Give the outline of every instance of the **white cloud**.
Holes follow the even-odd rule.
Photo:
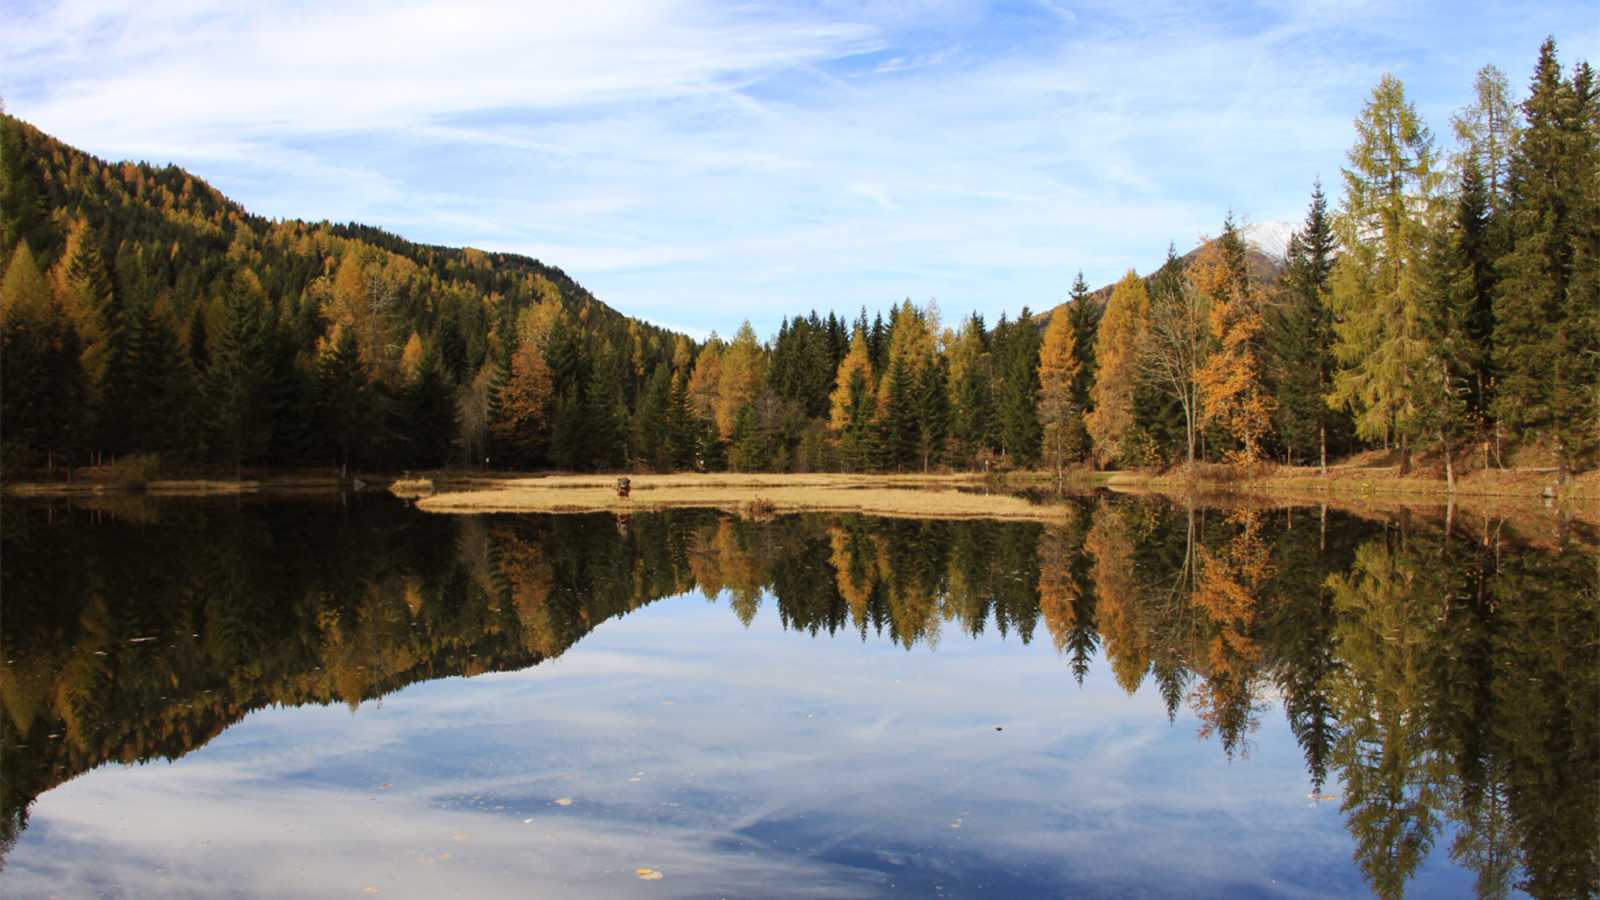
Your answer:
[[[1237,14],[1205,6],[1065,3],[995,10],[963,0],[912,5],[845,2],[782,10],[688,0],[547,6],[500,2],[345,6],[115,3],[50,7],[0,34],[0,88],[13,112],[92,152],[183,163],[266,215],[365,220],[420,240],[536,253],[626,312],[728,332],[731,312],[769,331],[782,313],[937,296],[952,315],[1057,303],[1078,268],[1096,283],[1157,263],[1168,244],[1216,231],[1226,210],[1256,221],[1299,220],[1314,176],[1335,188],[1353,117],[1381,71],[1400,66],[1436,124],[1467,96],[1476,65],[1495,60],[1519,81],[1545,31],[1571,24],[1570,62],[1595,49],[1597,32],[1577,6],[1547,10],[1545,21],[1478,21],[1440,5],[1366,8],[1267,4]]]

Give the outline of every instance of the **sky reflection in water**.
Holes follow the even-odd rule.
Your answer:
[[[1257,725],[1230,761],[1215,733],[1201,738],[1203,703],[1181,702],[1169,724],[1168,700],[1155,676],[1127,694],[1101,651],[1093,654],[1081,686],[1052,638],[1056,620],[1015,622],[1003,636],[991,618],[979,635],[948,609],[920,625],[909,643],[875,631],[786,628],[771,589],[753,593],[748,579],[711,601],[687,592],[572,626],[579,637],[554,658],[514,671],[420,681],[352,709],[342,704],[260,708],[175,762],[101,766],[48,790],[34,803],[0,880],[5,896],[878,896],[1362,896],[1375,888],[1352,859],[1353,837],[1337,799],[1313,802],[1305,755],[1285,717],[1282,686],[1253,678]],[[726,540],[729,526],[713,514],[655,523],[567,522],[541,535],[554,566],[543,589],[547,608],[601,589],[603,577],[562,566],[622,546],[628,559],[647,559],[657,526],[669,548],[684,534],[689,558]],[[833,579],[841,567],[839,530],[875,527],[872,521],[747,524],[738,542],[764,566],[812,550],[838,567],[809,577]],[[1476,876],[1449,859],[1457,825],[1442,821],[1404,889],[1409,896],[1470,896]],[[504,573],[485,590],[456,587],[486,604],[512,605],[528,580]],[[359,580],[381,608],[385,581],[420,577],[404,565]],[[431,609],[413,584],[398,591],[420,622]],[[1358,544],[1385,528],[1339,519]],[[457,538],[458,558],[470,560],[478,537]],[[1344,794],[1337,762],[1322,792]],[[977,529],[1018,528],[1038,546],[1038,527],[967,525]],[[7,627],[7,658],[24,636]],[[660,870],[661,880],[640,880],[639,867]],[[19,730],[8,696],[7,736]],[[1086,505],[1080,531],[1088,529],[1097,510]],[[393,657],[392,641],[369,644]],[[267,528],[280,543],[290,529]]]

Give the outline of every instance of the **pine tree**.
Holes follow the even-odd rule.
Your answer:
[[[1134,390],[1138,380],[1138,354],[1148,328],[1149,298],[1144,283],[1132,269],[1114,287],[1099,326],[1096,341],[1096,353],[1099,369],[1092,391],[1093,408],[1085,422],[1094,443],[1095,457],[1102,464],[1112,463],[1120,458],[1134,429]]]
[[[946,349],[945,358],[948,365],[951,404],[949,429],[957,459],[964,465],[973,466],[980,451],[986,448],[992,428],[992,401],[989,376],[990,360],[986,348],[988,337],[981,315],[973,314],[966,319]]]
[[[918,383],[918,441],[924,473],[928,472],[932,465],[942,462],[949,425],[949,390],[946,366],[941,362],[925,366]]]
[[[1492,406],[1498,422],[1525,440],[1548,439],[1556,453],[1561,479],[1593,447],[1598,429],[1596,386],[1600,381],[1596,353],[1600,353],[1595,243],[1600,240],[1594,216],[1598,199],[1593,184],[1597,153],[1592,89],[1562,80],[1553,40],[1546,39],[1533,75],[1530,95],[1522,106],[1527,123],[1511,159],[1509,227],[1513,245],[1497,265],[1498,283],[1495,296],[1493,353],[1499,379]]]
[[[318,364],[317,399],[318,433],[324,444],[323,449],[332,452],[342,474],[347,473],[353,460],[359,460],[370,445],[382,419],[381,405],[369,382],[357,339],[353,329],[341,332],[334,346],[323,354]]]
[[[1015,322],[1008,323],[1003,319],[997,324],[994,337],[994,358],[997,381],[995,391],[999,445],[1016,466],[1028,466],[1038,459],[1041,439],[1041,429],[1038,417],[1040,334],[1028,310],[1025,306]]]
[[[1311,201],[1302,228],[1291,236],[1282,283],[1281,300],[1269,322],[1279,434],[1290,451],[1313,448],[1321,472],[1326,473],[1330,429],[1333,425],[1333,412],[1326,402],[1334,369],[1332,317],[1329,302],[1330,279],[1337,246],[1326,207],[1326,199],[1319,182],[1314,185]]]
[[[267,314],[270,304],[254,275],[245,270],[237,274],[222,302],[223,320],[201,390],[208,410],[209,442],[214,458],[236,467],[259,460],[270,443],[273,424],[270,397],[272,330]]]
[[[455,405],[447,371],[436,347],[428,346],[424,350],[411,378],[406,384],[401,407],[404,412],[402,419],[410,438],[410,458],[414,465],[430,468],[444,466],[455,434]]]
[[[1074,346],[1080,362],[1074,389],[1074,400],[1082,410],[1087,411],[1090,400],[1090,388],[1096,378],[1097,364],[1095,351],[1096,335],[1102,310],[1092,301],[1087,283],[1081,270],[1077,274],[1069,292],[1068,317],[1074,332]]]
[[[889,374],[884,380],[883,395],[887,397],[879,424],[880,436],[879,450],[883,454],[878,464],[883,468],[899,471],[911,464],[916,457],[918,448],[918,423],[917,380],[906,358],[891,359]]]
[[[679,469],[694,469],[696,465],[696,436],[697,426],[689,398],[686,373],[680,370],[672,376],[667,415],[671,467]]]
[[[674,438],[670,415],[672,380],[665,365],[656,365],[638,399],[632,421],[634,448],[633,458],[642,461],[658,471],[671,471],[674,464]]]
[[[1343,170],[1346,187],[1345,206],[1336,226],[1345,252],[1335,265],[1331,295],[1335,319],[1335,354],[1344,367],[1334,377],[1332,401],[1353,411],[1358,434],[1372,441],[1394,434],[1400,441],[1402,475],[1410,470],[1410,440],[1425,431],[1419,379],[1426,370],[1432,348],[1423,313],[1421,263],[1427,219],[1434,211],[1438,178],[1434,168],[1432,136],[1408,101],[1400,80],[1385,74],[1356,122],[1358,140],[1348,153],[1350,167]]]

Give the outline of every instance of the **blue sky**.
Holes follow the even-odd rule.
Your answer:
[[[1523,90],[1541,39],[1553,33],[1565,63],[1600,59],[1600,19],[1592,3],[1131,3],[825,2],[789,5],[686,2],[253,4],[121,0],[57,5],[0,0],[0,93],[9,111],[96,155],[182,164],[262,215],[371,223],[420,241],[526,253],[563,268],[617,309],[698,334],[732,331],[746,317],[765,335],[789,312],[936,300],[949,319],[975,308],[989,316],[1058,303],[1079,268],[1094,285],[1159,262],[1169,240],[1186,249],[1232,210],[1245,221],[1299,220],[1315,176],[1338,198],[1338,172],[1363,100],[1385,70],[1399,75],[1442,144],[1450,142],[1449,115],[1469,100],[1475,70],[1494,62]]]

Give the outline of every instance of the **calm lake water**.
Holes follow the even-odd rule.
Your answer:
[[[130,498],[96,507],[4,504],[0,892],[6,897],[908,896],[1095,897],[1593,896],[1600,878],[1600,562],[1593,533],[1577,527],[1528,539],[1507,523],[1460,518],[1450,532],[1419,517],[1361,518],[1317,510],[1196,508],[1122,498],[1083,498],[1056,523],[919,522],[827,515],[748,521],[705,510],[639,515],[431,517],[381,495],[338,502],[165,503]]]

